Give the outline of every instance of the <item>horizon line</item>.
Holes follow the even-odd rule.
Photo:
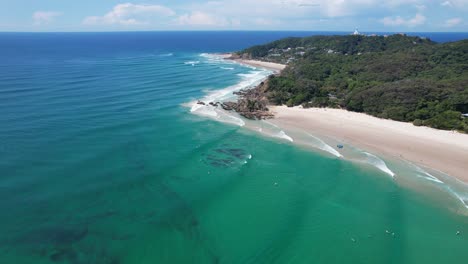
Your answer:
[[[0,34],[7,33],[35,33],[39,34],[44,33],[137,33],[176,32],[310,32],[337,33],[354,32],[351,30],[313,30],[247,30],[249,29],[243,30],[211,30],[209,29],[203,30],[198,30],[113,30],[105,31],[107,30],[99,31],[1,31],[0,29]],[[394,34],[403,33],[463,33],[468,34],[468,31],[379,31],[365,30],[359,32],[366,33],[396,33]]]

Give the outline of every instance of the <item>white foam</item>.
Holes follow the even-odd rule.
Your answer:
[[[467,208],[468,210],[468,194],[464,193],[460,193],[456,191],[451,187],[450,186],[446,186],[446,188],[449,192],[451,194],[458,200],[459,200],[466,210]]]
[[[372,165],[379,169],[380,170],[386,173],[392,177],[396,176],[395,175],[395,173],[389,169],[384,161],[378,157],[372,154],[367,152],[363,152],[367,157],[367,161]]]
[[[183,63],[186,65],[190,65],[195,66],[195,65],[200,63],[200,61],[187,61]]]
[[[230,67],[220,67],[221,69],[228,70],[234,70],[234,68]]]
[[[231,65],[235,63],[234,61],[226,60],[224,56],[222,55],[217,54],[201,53],[199,56],[203,58],[205,62],[213,64],[231,64]]]
[[[217,117],[218,115],[214,107],[210,105],[205,105],[195,104],[191,107],[190,112],[199,114],[200,115],[211,117]]]
[[[217,120],[225,123],[229,123],[240,126],[245,126],[245,122],[240,118],[230,114],[227,112],[223,110],[219,110],[218,109],[214,110],[216,111],[218,115]]]
[[[468,209],[468,196],[464,196],[459,194],[460,193],[454,192],[453,193],[463,205],[464,206]]]
[[[160,54],[159,57],[168,57],[173,56],[173,53],[168,53],[164,54]]]
[[[276,137],[281,138],[287,140],[291,142],[294,142],[293,138],[292,138],[285,133],[284,131],[280,131],[277,135],[276,133]]]
[[[309,136],[313,138],[317,141],[318,141],[319,145],[315,146],[316,147],[324,151],[328,152],[333,155],[337,157],[344,157],[339,152],[329,145],[319,138],[316,137],[308,133],[305,133]]]
[[[445,173],[434,169],[430,169],[436,172],[442,177],[443,177],[446,182],[443,182],[444,186],[449,193],[454,196],[457,200],[461,202],[465,209],[468,209],[468,186],[466,183],[462,182],[456,178],[454,178],[451,176]],[[432,175],[428,173],[427,173],[441,182],[443,181],[441,181]]]
[[[425,179],[431,181],[438,183],[444,183],[444,182],[440,180],[436,177],[429,173],[423,169],[413,164],[412,165],[416,168],[417,172],[417,176]]]
[[[257,85],[268,76],[269,76],[271,72],[266,70],[262,70],[258,71],[251,71],[247,74],[243,74],[240,82],[235,85],[228,87],[224,89],[212,91],[208,91],[204,97],[199,100],[205,103],[205,105],[201,104],[198,104],[198,101],[193,101],[183,105],[190,107],[190,112],[196,114],[211,118],[214,118],[219,121],[234,124],[241,126],[245,126],[245,122],[239,117],[235,114],[230,114],[232,113],[223,110],[219,107],[209,105],[210,102],[220,102],[235,98],[236,97],[233,92],[248,88]]]

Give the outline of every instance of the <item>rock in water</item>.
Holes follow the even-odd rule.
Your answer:
[[[230,111],[234,110],[242,116],[249,119],[268,119],[274,117],[267,107],[268,103],[268,100],[265,92],[267,88],[267,82],[261,82],[257,87],[250,89],[244,89],[233,93],[239,96],[238,102],[226,102],[221,104],[221,107],[225,110]]]

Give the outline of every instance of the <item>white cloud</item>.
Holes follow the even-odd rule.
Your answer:
[[[62,13],[53,11],[37,11],[33,13],[32,17],[34,21],[34,25],[42,25],[49,24],[54,21],[56,17],[58,17],[62,15]]]
[[[326,17],[338,17],[354,15],[365,12],[371,7],[381,4],[376,0],[221,0],[219,1],[209,1],[204,3],[188,4],[183,7],[189,12],[193,10],[200,10],[204,12],[221,16],[241,16],[248,20],[265,19],[270,19],[277,20],[282,18],[286,18],[295,20],[313,17],[317,18]]]
[[[337,17],[348,16],[356,14],[367,8],[377,5],[379,1],[373,0],[316,0],[317,1],[309,0],[282,0],[278,1],[287,5],[292,5],[298,7],[302,9],[306,8],[313,9],[319,12],[323,15],[329,17]]]
[[[178,17],[177,22],[178,25],[199,26],[215,26],[220,27],[228,25],[230,23],[226,18],[218,17],[214,15],[198,11],[195,11],[190,14],[185,14]]]
[[[444,24],[443,16],[434,16],[434,13],[448,11],[440,5],[449,5],[455,9],[462,10],[468,6],[468,0],[389,0],[385,1],[373,0],[203,0],[195,1],[191,0],[163,5],[125,3],[116,5],[106,13],[87,17],[83,20],[83,24],[90,25],[116,26],[143,25],[137,28],[154,28],[159,25],[168,29],[200,28],[207,29],[214,28],[219,29],[223,28],[252,29],[266,28],[277,29],[308,29],[313,30],[328,29],[341,29],[345,26],[351,29],[355,27],[380,28],[382,24],[386,26],[404,27],[429,26],[428,20],[431,13],[431,25]],[[371,24],[381,18],[380,23]]]
[[[447,27],[453,27],[457,25],[458,25],[463,22],[463,19],[459,18],[451,18],[453,19],[449,19],[445,21],[444,26]]]
[[[451,7],[452,5],[453,4],[449,1],[444,1],[446,2],[442,2],[441,5],[442,6],[446,6]]]
[[[405,19],[399,16],[395,17],[386,17],[381,20],[382,23],[386,26],[402,26],[413,27],[421,25],[425,23],[427,18],[423,15],[419,13],[417,13],[414,18]]]
[[[464,9],[464,10],[468,9],[468,0],[446,0],[448,1],[441,2],[441,6],[450,7],[452,7],[460,9]]]
[[[98,25],[102,24],[107,25],[135,25],[148,24],[153,19],[157,19],[163,17],[167,17],[175,15],[175,12],[169,8],[159,5],[144,5],[127,3],[116,5],[111,11],[106,14],[102,16],[91,16],[87,17],[83,20],[83,24],[88,25]]]
[[[427,6],[422,4],[418,4],[414,6],[416,7],[415,8],[419,11],[417,12],[422,12],[426,10],[427,8]]]
[[[422,0],[388,0],[384,2],[384,5],[388,7],[394,8],[406,5],[424,5],[422,4],[426,1]]]

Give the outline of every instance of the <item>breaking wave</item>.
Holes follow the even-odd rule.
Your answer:
[[[389,169],[384,161],[378,157],[372,154],[367,152],[362,152],[366,155],[367,159],[366,161],[370,164],[374,166],[380,170],[386,173],[392,177],[396,176],[395,175],[395,173]]]
[[[277,134],[276,133],[276,137],[281,138],[287,140],[291,142],[294,142],[293,138],[288,135],[282,130]]]
[[[234,124],[240,126],[244,126],[245,124],[244,120],[237,114],[223,110],[222,108],[215,105],[210,105],[210,103],[216,104],[216,103],[234,99],[237,97],[232,93],[234,92],[258,85],[262,81],[271,74],[271,71],[265,70],[253,70],[245,74],[239,74],[240,80],[237,84],[218,90],[210,91],[203,97],[201,99],[184,104],[185,106],[189,107],[191,113],[214,119],[222,122]],[[217,60],[216,58],[223,61],[219,56],[207,54],[201,54],[200,56],[213,60]],[[191,62],[186,62],[186,64],[193,63]]]
[[[185,65],[189,65],[194,66],[201,63],[199,62],[201,61],[188,61],[184,62]]]
[[[339,152],[329,145],[319,138],[312,135],[308,133],[306,133],[306,134],[314,139],[319,144],[314,144],[314,148],[315,147],[322,150],[327,152],[337,157],[344,157]]]

